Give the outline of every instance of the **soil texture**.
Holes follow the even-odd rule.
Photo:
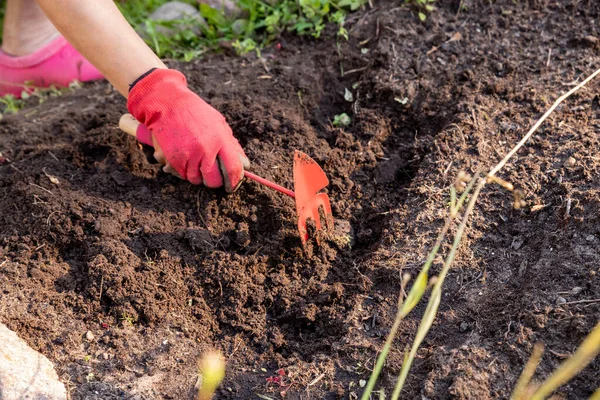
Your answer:
[[[600,66],[600,4],[591,0],[534,0],[524,1],[442,0],[423,23],[403,1],[377,3],[348,18],[349,41],[336,39],[333,30],[320,40],[288,38],[257,56],[214,55],[188,64],[170,64],[186,73],[192,88],[225,115],[252,162],[252,171],[291,188],[293,151],[299,149],[314,158],[327,173],[336,229],[335,237],[304,255],[297,232],[293,200],[249,181],[232,195],[179,181],[150,162],[139,144],[116,127],[126,102],[103,81],[38,104],[34,98],[23,111],[0,121],[0,249],[0,320],[53,362],[74,399],[193,399],[197,358],[207,348],[221,349],[228,362],[227,376],[216,398],[227,399],[344,399],[357,399],[394,319],[402,273],[417,274],[446,218],[450,187],[459,171],[486,170],[505,155],[557,97]],[[447,281],[437,320],[418,353],[402,397],[409,399],[507,399],[536,341],[547,345],[536,378],[544,378],[572,352],[599,320],[600,302],[583,302],[600,298],[600,99],[598,82],[593,82],[562,105],[499,175],[524,191],[527,207],[513,210],[511,193],[490,185],[484,189]],[[379,383],[390,393],[425,308],[421,303],[403,323]],[[600,385],[600,363],[596,360],[558,393],[568,399],[585,399]],[[332,120],[342,112],[352,117],[349,127],[333,127]],[[431,274],[442,267],[438,258]]]

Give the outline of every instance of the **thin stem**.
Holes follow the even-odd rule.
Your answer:
[[[559,368],[547,379],[544,381],[531,398],[533,400],[542,400],[548,397],[557,388],[570,380],[594,359],[600,352],[600,321],[587,336],[583,342],[572,356],[561,364]]]
[[[543,344],[539,343],[536,343],[533,349],[532,355],[530,357],[516,385],[510,400],[524,400],[528,386],[538,366],[542,356],[544,348]]]
[[[449,252],[437,281],[434,286],[431,297],[409,354],[402,368],[392,396],[390,400],[397,400],[400,394],[417,351],[433,323],[441,300],[441,291],[443,283],[451,265],[454,260],[455,255],[465,230],[470,215],[474,207],[480,192],[486,182],[486,178],[481,178],[478,183],[465,211],[463,218],[455,236],[452,247]],[[478,178],[473,178],[472,181],[476,180]]]

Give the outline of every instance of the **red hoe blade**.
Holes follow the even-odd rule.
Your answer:
[[[295,151],[293,167],[294,185],[294,192],[266,179],[247,171],[243,172],[245,177],[276,190],[295,199],[298,218],[297,224],[302,244],[304,248],[309,238],[307,223],[308,219],[313,220],[317,231],[326,230],[333,231],[334,225],[329,196],[325,193],[320,193],[329,183],[327,176],[318,164],[311,158],[303,152]],[[153,145],[152,136],[146,127],[138,122],[131,114],[125,114],[120,119],[119,126],[124,132],[135,137],[140,141],[151,146]],[[325,226],[323,227],[321,218],[325,219]],[[156,152],[162,153],[159,148],[155,148]],[[317,235],[317,243],[319,243]]]
[[[303,247],[309,237],[307,226],[307,221],[310,219],[314,221],[317,231],[322,230],[321,217],[321,212],[325,221],[325,229],[333,231],[334,227],[333,218],[329,197],[326,193],[318,193],[329,184],[328,178],[322,169],[314,160],[304,153],[299,151],[295,151],[293,167],[294,184],[296,205],[298,217],[298,228]]]

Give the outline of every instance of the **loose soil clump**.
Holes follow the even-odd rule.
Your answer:
[[[187,64],[172,64],[186,73],[193,89],[224,113],[253,163],[252,171],[290,186],[293,149],[305,151],[321,165],[330,179],[329,194],[339,231],[306,258],[296,231],[294,203],[288,198],[248,181],[232,196],[180,181],[149,162],[141,146],[116,127],[126,103],[104,81],[37,105],[34,100],[20,113],[0,121],[0,150],[6,159],[0,167],[0,320],[54,362],[73,399],[138,398],[193,398],[197,356],[210,346],[222,350],[228,361],[227,377],[216,397],[224,399],[254,399],[256,393],[274,398],[356,398],[392,325],[402,273],[417,273],[447,213],[448,188],[459,170],[476,171],[500,159],[559,95],[600,65],[597,43],[600,6],[594,1],[464,1],[441,1],[423,24],[409,7],[387,1],[352,16],[348,22],[350,41],[288,38],[262,52],[262,58],[216,55]],[[598,320],[600,304],[575,301],[600,298],[600,164],[598,83],[594,83],[565,103],[505,171],[503,177],[524,191],[528,207],[513,211],[511,195],[491,186],[484,191],[447,282],[438,318],[420,350],[405,389],[404,398],[481,399],[508,397],[536,341],[547,344],[537,378],[545,376],[576,348]],[[421,304],[402,325],[381,381],[389,394],[401,365],[404,349],[412,340],[424,308]],[[587,398],[600,384],[598,360],[559,392],[568,398]],[[330,123],[341,112],[350,115],[353,123],[343,129]],[[284,387],[270,379],[281,367],[285,372]],[[343,98],[346,88],[353,93],[353,103]]]

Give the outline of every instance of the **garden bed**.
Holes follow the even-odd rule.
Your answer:
[[[262,52],[262,58],[215,55],[186,64],[170,63],[185,72],[192,88],[224,114],[253,163],[252,171],[288,186],[292,184],[292,151],[304,150],[322,166],[331,181],[328,189],[337,223],[351,225],[353,244],[328,242],[306,258],[295,229],[295,208],[291,199],[247,181],[232,196],[180,181],[149,162],[137,143],[117,129],[118,118],[126,111],[124,100],[103,81],[37,105],[34,98],[19,114],[5,116],[0,123],[0,150],[10,161],[0,167],[0,320],[54,362],[73,399],[142,398],[192,398],[197,377],[196,360],[204,348],[222,349],[229,366],[217,399],[282,398],[357,398],[393,321],[402,273],[417,274],[444,220],[448,201],[448,188],[459,170],[475,171],[500,159],[559,95],[600,66],[598,21],[600,6],[593,1],[463,2],[441,1],[423,24],[408,6],[380,3],[348,18],[349,41],[286,38]],[[600,303],[571,302],[600,298],[600,163],[598,85],[596,81],[563,104],[501,176],[523,189],[529,206],[513,211],[511,195],[491,186],[485,189],[447,281],[439,315],[417,356],[403,398],[479,399],[508,397],[536,341],[547,344],[538,377],[545,376],[573,351],[599,319]],[[403,324],[381,379],[389,394],[400,368],[404,350],[411,342],[425,306],[419,305]],[[600,384],[598,360],[560,391],[568,398],[587,398]],[[348,127],[332,127],[334,117],[345,112],[353,120]],[[282,367],[284,387],[266,380]],[[345,90],[352,92],[353,102],[345,100]]]

